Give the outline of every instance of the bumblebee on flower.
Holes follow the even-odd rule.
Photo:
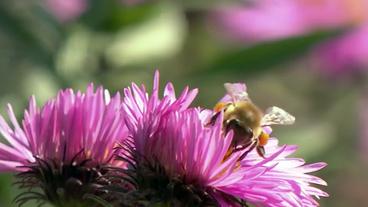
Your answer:
[[[130,150],[121,150],[118,156],[132,165],[123,173],[122,179],[133,184],[133,189],[122,196],[123,190],[118,190],[117,194],[121,201],[117,206],[136,206],[138,201],[144,206],[162,205],[169,206],[244,206],[250,204],[257,206],[277,207],[292,206],[319,206],[314,197],[324,197],[328,194],[310,184],[327,185],[323,180],[305,173],[317,171],[326,166],[325,162],[306,165],[302,159],[286,158],[296,150],[296,146],[278,146],[277,138],[270,138],[262,146],[267,156],[261,156],[258,150],[253,149],[259,146],[259,143],[254,144],[262,133],[270,134],[270,128],[258,126],[250,129],[262,130],[260,133],[244,139],[252,143],[239,149],[241,135],[228,119],[233,120],[231,114],[227,114],[223,107],[216,111],[206,110],[189,106],[195,97],[196,91],[185,89],[179,98],[176,98],[171,82],[165,86],[163,99],[158,98],[158,73],[156,73],[152,95],[149,96],[144,87],[139,87],[133,84],[131,88],[125,89],[125,96],[122,107],[131,140],[125,149]],[[295,120],[292,116],[278,108],[271,108],[271,112],[261,117],[266,122],[265,126],[275,123],[282,124],[290,124]],[[227,87],[229,93],[225,96],[221,102],[227,103],[237,99],[246,93],[244,84],[232,84]],[[234,106],[226,106],[229,111]],[[127,204],[127,200],[136,201]]]
[[[283,125],[289,125],[294,123],[295,119],[294,117],[282,109],[274,106],[267,109],[265,114],[252,102],[246,90],[246,85],[239,83],[232,84],[227,82],[224,86],[228,93],[216,105],[214,109],[216,113],[213,118],[215,119],[221,111],[225,114],[223,119],[226,132],[233,129],[234,135],[233,142],[231,151],[238,151],[250,147],[241,157],[241,160],[250,151],[256,148],[258,154],[263,158],[265,154],[264,146],[267,144],[270,134],[270,125],[278,124]]]
[[[18,124],[10,104],[7,111],[13,128],[0,116],[0,133],[7,140],[6,144],[0,143],[0,171],[5,172],[18,172],[17,179],[20,187],[27,190],[15,199],[19,206],[34,198],[42,204],[48,202],[57,207],[84,207],[109,205],[115,207],[157,206],[200,207],[205,206],[238,207],[251,205],[265,207],[309,207],[318,206],[317,198],[329,195],[311,184],[326,185],[325,181],[317,177],[307,174],[321,169],[327,165],[323,163],[305,164],[303,159],[287,157],[296,151],[296,146],[285,145],[279,147],[277,138],[269,138],[271,124],[290,124],[294,122],[294,117],[278,107],[273,107],[264,114],[249,98],[244,84],[226,84],[227,94],[216,106],[214,111],[190,106],[198,91],[185,88],[179,97],[176,97],[173,85],[169,83],[165,86],[163,98],[159,97],[159,73],[157,72],[154,79],[153,90],[150,96],[144,86],[133,85],[125,89],[122,101],[119,92],[112,99],[100,86],[95,93],[91,84],[85,93],[69,89],[60,91],[55,98],[50,100],[42,108],[37,108],[35,99],[31,98],[28,110],[25,111],[22,125]]]

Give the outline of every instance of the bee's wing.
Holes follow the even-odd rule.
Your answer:
[[[228,95],[234,100],[232,101],[250,101],[250,99],[247,92],[246,91],[246,85],[241,83],[225,83],[224,86],[226,90]]]
[[[261,121],[261,125],[263,126],[267,126],[276,124],[281,125],[290,125],[294,123],[296,118],[284,110],[278,107],[276,107],[274,106],[267,109],[266,112]]]

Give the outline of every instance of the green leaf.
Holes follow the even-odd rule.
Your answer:
[[[0,3],[0,24],[1,32],[12,41],[12,44],[14,44],[14,50],[16,50],[17,54],[22,54],[23,52],[25,57],[30,57],[40,62],[45,63],[50,65],[52,61],[52,55],[50,50],[42,43],[40,38],[32,31],[31,26],[38,26],[31,20],[27,19],[27,16],[17,12],[16,10],[8,9],[10,3],[8,1]],[[32,4],[32,9],[34,8]]]
[[[233,71],[244,71],[253,73],[265,71],[272,67],[289,61],[303,54],[314,45],[331,36],[337,32],[320,32],[305,36],[291,38],[278,41],[262,43],[248,48],[242,48],[236,51],[233,51],[217,58],[213,63],[208,66],[206,72],[222,72],[231,70]]]
[[[81,17],[82,22],[94,29],[109,32],[114,32],[118,31],[122,28],[130,25],[135,24],[142,22],[148,18],[155,14],[156,8],[156,4],[148,4],[148,3],[136,6],[126,6],[121,2],[114,0],[107,0],[103,1],[99,0],[91,0],[90,2],[88,11]]]

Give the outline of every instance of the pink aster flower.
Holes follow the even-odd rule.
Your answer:
[[[233,132],[224,132],[222,112],[212,124],[213,111],[187,107],[194,98],[194,93],[189,93],[186,89],[178,99],[174,97],[172,84],[167,84],[163,99],[158,99],[158,77],[156,74],[153,96],[148,96],[143,86],[139,88],[133,84],[132,89],[126,89],[123,110],[126,115],[126,123],[128,127],[131,140],[126,146],[122,145],[125,150],[120,155],[121,159],[126,160],[131,164],[125,175],[132,185],[130,195],[135,195],[130,200],[145,200],[148,205],[162,204],[170,206],[245,206],[249,203],[258,206],[280,207],[289,206],[319,206],[314,199],[328,195],[311,184],[327,185],[322,179],[308,174],[324,167],[326,163],[305,164],[303,159],[287,157],[296,150],[296,146],[278,146],[277,139],[272,138],[269,143],[265,146],[266,158],[261,158],[254,149],[246,155],[242,160],[238,160],[247,149],[231,153],[230,148],[233,142]],[[127,196],[123,196],[123,202],[127,200]],[[243,84],[239,84],[240,88],[245,88]],[[136,206],[136,202],[130,206]]]
[[[304,160],[300,158],[287,157],[296,151],[297,147],[289,145],[278,146],[278,140],[275,138],[271,138],[265,149],[268,155],[265,159],[261,158],[255,151],[251,151],[241,162],[242,167],[247,173],[254,172],[254,177],[253,177],[246,174],[243,180],[230,186],[224,186],[223,190],[230,190],[235,191],[238,196],[244,195],[246,200],[255,205],[262,206],[319,206],[313,197],[319,198],[328,196],[328,194],[313,186],[313,184],[323,185],[327,185],[327,183],[321,179],[312,175],[308,175],[307,173],[315,172],[325,167],[326,163],[305,164]]]
[[[21,204],[35,197],[39,200],[47,200],[57,206],[75,206],[85,193],[89,192],[98,177],[103,173],[100,169],[105,166],[122,166],[123,164],[112,159],[114,146],[118,140],[126,138],[127,134],[120,111],[121,99],[118,93],[112,99],[100,86],[95,93],[91,84],[85,93],[79,91],[75,93],[70,89],[60,91],[55,98],[50,100],[42,107],[38,108],[34,97],[30,98],[29,106],[25,113],[20,125],[16,119],[12,107],[8,104],[8,113],[12,127],[0,115],[0,133],[7,140],[7,144],[0,143],[0,172],[19,172],[19,183],[21,187],[30,188],[40,187],[44,194],[40,194],[32,191],[27,194],[21,194],[18,198],[18,203]]]
[[[316,31],[336,29],[345,29],[348,31],[333,39],[316,46],[312,51],[311,59],[313,63],[322,74],[334,77],[340,77],[343,75],[353,74],[367,68],[368,64],[365,58],[367,54],[367,27],[368,17],[367,13],[368,5],[368,0],[285,0],[281,1],[267,0],[253,1],[247,6],[243,6],[224,8],[219,8],[217,12],[213,15],[217,26],[231,39],[251,43],[281,39],[301,35],[305,35]]]
[[[223,27],[231,36],[237,39],[242,40],[260,41],[277,39],[304,34],[319,30],[323,30],[335,28],[340,28],[345,26],[358,24],[365,21],[367,17],[365,10],[368,8],[368,1],[364,0],[318,0],[314,1],[306,0],[287,0],[283,1],[265,0],[251,2],[249,6],[234,6],[226,8],[220,8],[214,15],[219,27]]]
[[[155,74],[152,94],[149,96],[144,86],[138,87],[136,84],[132,83],[132,87],[124,89],[124,99],[122,107],[125,115],[126,115],[126,124],[132,137],[134,137],[135,146],[139,153],[144,153],[150,145],[146,143],[154,133],[160,129],[161,120],[173,111],[182,111],[188,108],[188,107],[194,99],[197,93],[197,89],[191,90],[187,87],[185,88],[180,96],[176,99],[175,91],[172,83],[168,83],[165,87],[164,92],[164,96],[161,100],[159,97],[159,74],[157,71]]]
[[[86,10],[87,10],[88,4],[88,0],[45,0],[45,4],[46,6],[55,17],[61,22],[69,22],[77,18]]]
[[[359,27],[352,31],[348,32],[342,36],[333,39],[316,46],[312,53],[312,57],[317,67],[325,74],[329,76],[336,77],[341,77],[341,76],[365,70],[368,68],[368,61],[366,57],[368,56],[368,23]]]

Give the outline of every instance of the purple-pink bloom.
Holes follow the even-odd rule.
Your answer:
[[[328,196],[328,194],[313,186],[314,184],[323,185],[327,185],[327,183],[318,177],[306,174],[323,169],[327,164],[320,162],[321,163],[305,164],[304,160],[300,158],[295,158],[287,157],[297,150],[297,146],[286,145],[282,146],[278,146],[278,140],[273,137],[265,147],[265,150],[268,154],[265,159],[261,158],[257,153],[253,151],[246,156],[244,160],[241,161],[242,168],[247,172],[243,180],[230,186],[224,186],[224,190],[228,190],[233,191],[240,196],[244,195],[247,200],[256,205],[263,206],[320,206],[313,197],[319,198]],[[254,176],[250,176],[250,172],[254,172]]]
[[[238,159],[247,149],[229,154],[229,149],[232,143],[233,132],[225,133],[223,129],[222,113],[214,123],[210,123],[214,113],[210,110],[204,110],[197,108],[188,108],[196,93],[185,90],[179,98],[174,97],[172,84],[167,85],[162,99],[158,99],[158,76],[156,75],[153,93],[150,97],[142,85],[141,89],[133,84],[132,89],[126,89],[123,110],[126,115],[126,122],[131,137],[139,154],[151,163],[157,164],[163,167],[165,174],[174,180],[179,179],[203,202],[209,199],[216,202],[220,206],[243,206],[244,202],[260,206],[281,207],[290,206],[294,207],[301,206],[319,206],[314,197],[324,197],[328,195],[311,184],[327,185],[321,178],[306,174],[321,169],[327,165],[325,163],[305,164],[303,159],[286,157],[296,151],[296,146],[279,146],[276,138],[271,139],[269,144],[265,146],[266,158],[262,158],[253,150],[242,160]]]
[[[338,76],[349,74],[353,72],[360,71],[368,67],[368,24],[366,24],[351,31],[340,37],[335,38],[322,43],[314,48],[312,55],[312,57],[316,65],[321,71],[327,75]]]
[[[140,87],[133,83],[131,87],[124,89],[123,111],[126,117],[126,124],[131,134],[134,138],[135,146],[140,154],[148,151],[145,150],[150,147],[149,141],[154,134],[155,133],[160,130],[161,122],[169,113],[176,111],[182,111],[188,108],[191,103],[194,99],[198,91],[197,89],[191,90],[187,87],[185,88],[180,96],[176,99],[175,91],[172,83],[168,83],[165,87],[164,92],[164,96],[161,100],[159,97],[159,74],[157,71],[155,74],[152,94],[149,97],[144,85]]]
[[[98,193],[98,178],[106,172],[106,167],[124,167],[125,163],[114,159],[114,145],[127,138],[127,129],[124,124],[123,116],[120,112],[121,106],[121,98],[118,92],[114,97],[110,98],[109,92],[100,87],[95,91],[91,83],[85,93],[68,89],[60,91],[55,98],[48,100],[41,108],[37,108],[35,97],[30,97],[29,106],[25,113],[20,125],[17,121],[11,105],[8,105],[8,114],[11,124],[10,126],[1,115],[0,118],[0,133],[8,143],[0,143],[0,172],[17,172],[18,182],[21,188],[27,188],[27,192],[20,194],[16,200],[19,205],[33,199],[42,202],[49,202],[57,206],[80,206],[80,203],[92,204],[82,198],[87,193]],[[40,188],[44,194],[39,193],[35,188]]]
[[[88,0],[45,0],[45,4],[46,6],[55,17],[61,22],[68,22],[72,21],[80,16],[88,7]]]
[[[239,40],[258,41],[272,40],[309,33],[315,31],[336,28],[340,28],[345,26],[358,24],[366,19],[365,11],[368,6],[368,2],[365,0],[320,0],[313,1],[307,0],[286,0],[282,1],[266,0],[252,1],[246,6],[235,6],[220,8],[213,15],[218,26],[223,29],[232,37]]]
[[[321,44],[316,46],[312,51],[311,59],[313,63],[322,73],[332,77],[338,77],[342,75],[348,75],[354,72],[364,69],[368,66],[366,59],[368,49],[367,38],[367,24],[368,16],[367,14],[368,4],[367,0],[287,0],[278,1],[270,0],[261,0],[259,1],[254,1],[246,6],[220,8],[212,15],[216,24],[225,34],[230,39],[247,43],[251,43],[266,41],[270,41],[307,34],[318,31],[323,31],[335,29],[345,29],[347,31],[339,36]]]
[[[112,156],[113,154],[112,149],[117,141],[126,137],[127,132],[123,122],[123,116],[118,112],[120,111],[121,99],[119,93],[110,99],[109,94],[100,86],[95,93],[92,83],[84,94],[79,91],[74,93],[72,89],[63,90],[58,93],[55,99],[51,99],[40,108],[37,107],[35,97],[30,98],[28,109],[24,113],[24,117],[20,125],[17,121],[11,105],[8,105],[8,114],[12,126],[9,126],[2,116],[0,116],[0,133],[8,142],[8,144],[0,143],[0,171],[22,171],[26,169],[21,166],[25,166],[36,161],[36,157],[43,160],[53,160],[59,162],[67,163],[80,153],[83,152],[84,156],[79,156],[84,159],[89,159],[95,164],[110,164],[114,166]]]
[[[218,201],[221,206],[232,206],[236,203],[230,198],[234,197],[239,198],[249,203],[260,206],[319,206],[312,196],[327,196],[326,193],[310,185],[311,184],[327,185],[322,179],[306,174],[307,173],[317,171],[326,166],[324,163],[317,163],[308,165],[301,159],[285,157],[291,154],[296,150],[296,146],[290,146],[278,147],[276,139],[272,139],[266,147],[268,155],[266,159],[261,158],[254,150],[241,162],[237,162],[241,152],[230,155],[230,157],[225,158],[232,141],[232,134],[223,135],[222,129],[221,118],[212,128],[207,128],[204,121],[206,119],[199,110],[190,110],[185,112],[173,114],[168,120],[166,127],[157,136],[157,142],[151,151],[166,168],[169,175],[174,176],[181,175],[186,183],[195,184],[201,186],[205,189]]]

